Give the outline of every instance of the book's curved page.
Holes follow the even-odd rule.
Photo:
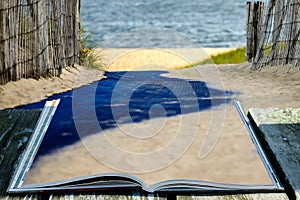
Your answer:
[[[122,84],[117,85],[124,76],[125,72],[112,72],[106,73],[107,78],[96,83],[68,92],[51,97],[62,99],[40,146],[33,162],[25,178],[18,187],[14,187],[12,191],[27,191],[98,188],[103,189],[128,188],[142,188],[148,191],[189,190],[221,190],[231,191],[258,190],[276,190],[280,188],[262,161],[255,144],[251,140],[250,135],[232,102],[238,93],[208,87],[204,82],[197,80],[184,80],[176,76],[167,77],[168,71],[132,71],[129,75],[130,79],[122,80]],[[38,106],[42,103],[30,106]]]

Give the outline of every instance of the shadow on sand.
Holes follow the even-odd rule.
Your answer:
[[[120,123],[129,123],[140,122],[155,117],[167,117],[201,111],[225,104],[231,102],[231,98],[234,93],[229,91],[223,91],[207,87],[206,83],[201,81],[181,79],[182,78],[171,78],[160,75],[169,73],[166,71],[126,71],[122,72],[106,72],[107,78],[89,85],[80,88],[76,90],[54,95],[39,102],[17,108],[22,109],[43,108],[45,101],[60,98],[61,102],[51,123],[39,150],[39,154],[46,154],[57,149],[74,143],[80,140],[75,126],[72,108],[74,94],[78,95],[75,109],[79,109],[82,116],[89,116],[92,109],[96,112],[98,123],[97,125],[93,124],[88,120],[84,122],[87,128],[87,136],[95,133],[94,127],[100,125],[102,130],[116,127]],[[87,97],[92,95],[94,97],[92,106],[91,100]]]

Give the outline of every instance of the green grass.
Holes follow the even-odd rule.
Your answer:
[[[205,60],[198,63],[193,64],[189,66],[187,66],[184,68],[190,67],[197,66],[195,65],[213,64],[237,64],[242,63],[246,61],[246,56],[245,58],[246,52],[246,47],[242,47],[240,48],[236,48],[238,49],[234,50],[224,53],[222,53]]]
[[[231,51],[221,54],[214,56],[211,57],[211,60],[216,64],[238,64],[246,61],[246,56],[245,58],[246,52],[246,47],[242,47],[235,50]]]
[[[86,32],[82,27],[80,30],[80,64],[88,68],[95,69],[104,70],[105,67],[104,64],[101,64],[102,59],[100,55],[95,54],[95,49],[97,48],[97,44],[92,40],[92,33],[90,32]]]

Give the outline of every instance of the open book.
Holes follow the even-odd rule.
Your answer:
[[[67,191],[76,190],[80,191],[85,190],[99,190],[108,189],[106,190],[121,189],[141,189],[147,192],[153,193],[154,192],[167,192],[176,191],[180,192],[191,191],[203,191],[207,192],[211,191],[238,192],[253,192],[262,191],[266,192],[268,191],[273,192],[271,191],[281,190],[271,185],[248,185],[226,184],[216,183],[194,180],[181,179],[177,179],[162,181],[156,183],[149,186],[142,180],[137,177],[130,175],[126,174],[108,173],[109,174],[104,174],[81,177],[64,181],[42,184],[37,184],[27,185],[19,189],[19,192],[24,191],[63,191],[61,190]]]
[[[129,139],[124,139],[114,128],[100,134],[91,134],[76,142],[48,152],[43,152],[43,145],[47,150],[47,142],[45,138],[50,141],[47,130],[60,100],[55,100],[46,103],[34,132],[9,188],[7,192],[36,192],[45,191],[98,190],[133,189],[141,189],[148,192],[189,191],[221,191],[225,192],[264,191],[274,191],[283,190],[256,137],[239,103],[235,103],[237,111],[229,111],[236,114],[229,117],[239,119],[238,112],[243,119],[235,122],[242,128],[237,135],[224,134],[210,153],[204,156],[199,156],[199,144],[204,140],[198,137],[193,138],[193,142],[175,159],[168,160],[168,157],[172,157],[175,150],[163,152],[168,156],[163,157],[152,156],[149,160],[135,159],[142,155],[146,158],[149,154],[142,152],[131,157],[124,154],[118,155],[118,151],[107,145],[107,137],[113,142],[124,140],[120,147],[134,151],[133,147],[138,149],[139,145],[146,148],[147,143],[130,145],[134,143]],[[94,154],[92,147],[98,147],[107,154],[100,157]],[[67,133],[62,133],[60,137],[68,137]],[[233,125],[227,127],[225,123],[224,127],[230,130]],[[117,127],[123,130],[127,128],[125,123],[124,127]],[[54,123],[55,130],[60,130]],[[114,157],[118,162],[116,167]],[[227,141],[233,139],[233,143]],[[168,122],[164,125],[168,127]],[[89,146],[84,146],[88,142]],[[158,168],[155,164],[160,164]],[[242,124],[243,120],[246,127]]]

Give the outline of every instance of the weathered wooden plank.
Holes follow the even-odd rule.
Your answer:
[[[257,49],[256,55],[255,55],[253,63],[253,68],[257,69],[261,68],[261,65],[259,65],[259,61],[261,62],[262,57],[263,59],[264,53],[264,49],[265,41],[267,40],[268,32],[267,32],[271,21],[273,8],[274,8],[275,1],[270,1],[269,4],[266,16],[264,20],[261,38],[258,44]]]
[[[63,46],[62,41],[63,43],[62,34],[62,14],[61,1],[52,1],[52,6],[53,10],[50,16],[52,16],[53,25],[52,30],[52,45],[53,56],[52,54],[53,60],[53,64],[55,67],[55,69],[53,73],[54,76],[58,76],[62,73],[62,69],[65,65],[63,62],[65,55],[63,50]]]
[[[74,61],[73,66],[75,63],[79,63],[80,57],[80,0],[76,0],[75,2],[74,0],[73,13],[73,18],[74,28],[73,32],[74,54]]]
[[[0,157],[0,194],[4,194],[8,186],[10,179],[14,172],[15,168],[16,161],[19,159],[21,154],[26,146],[30,136],[32,134],[33,130],[41,112],[41,109],[35,109],[33,110],[4,110],[0,111],[0,150],[1,148]]]
[[[73,15],[72,11],[73,11],[74,2],[66,0],[65,3],[64,12],[65,10],[64,23],[64,29],[65,43],[65,47],[66,65],[68,66],[72,66],[74,63],[74,42],[73,44],[74,39],[73,35],[74,25],[72,17]]]
[[[48,24],[45,20],[46,16],[45,15],[45,0],[39,0],[41,1],[37,1],[36,8],[36,16],[37,14],[36,21],[35,41],[35,50],[36,54],[35,55],[36,65],[36,69],[37,77],[42,76],[40,75],[45,75],[46,67],[45,58],[45,54],[47,47],[48,44],[49,43],[45,44],[46,40],[48,42],[48,33],[46,36],[45,31],[45,24]]]
[[[137,191],[125,192],[117,191],[113,193],[90,191],[91,192],[79,193],[72,193],[48,194],[28,194],[16,195],[0,196],[0,200],[34,200],[39,199],[60,200],[149,200],[165,200],[167,199],[166,195],[156,194],[150,194],[152,193],[147,194],[141,193]]]
[[[9,32],[8,28],[9,26],[8,17],[9,9],[8,11],[9,6],[9,2],[2,2],[3,7],[4,9],[3,14],[4,12],[3,25],[3,44],[4,60],[2,64],[3,64],[4,70],[4,75],[7,83],[9,80],[10,82],[9,77],[10,77],[8,71],[9,73],[9,65],[10,67],[9,58]]]
[[[253,43],[253,52],[255,56],[256,53],[258,44],[260,40],[259,41],[258,34],[259,34],[258,31],[258,26],[259,10],[259,2],[255,2],[253,8],[253,38],[254,42]]]
[[[96,192],[90,191],[92,192],[78,193],[65,193],[60,195],[54,194],[50,194],[49,199],[55,200],[59,200],[63,199],[66,200],[149,200],[147,199],[155,200],[159,199],[161,200],[165,200],[167,196],[159,195],[160,194],[143,193],[137,192],[139,191],[123,192],[117,191],[113,193]]]
[[[259,1],[255,2],[247,2],[247,17],[248,15],[247,22],[247,61],[251,62],[254,58],[257,52],[258,46],[262,37],[263,18],[264,16],[264,3]]]
[[[184,196],[178,196],[177,199],[180,200],[223,200],[228,200],[232,199],[237,200],[288,200],[288,198],[286,194],[284,193],[261,193],[257,194],[243,194],[225,195],[202,195]]]
[[[2,2],[0,2],[0,34],[0,84],[4,84],[6,82],[5,77],[5,75],[4,70],[5,70],[4,61],[5,54],[4,53],[4,40],[5,36],[4,27],[4,21],[5,17],[4,12],[4,6]]]
[[[280,48],[278,48],[279,43],[276,42],[279,40],[279,39],[282,28],[281,20],[282,22],[284,15],[284,13],[280,11],[284,10],[283,9],[283,1],[281,0],[277,0],[275,3],[275,11],[273,12],[277,13],[279,13],[274,16],[274,31],[272,35],[272,53],[271,58],[273,59],[271,62],[272,65],[276,65],[278,61],[276,58],[278,57],[280,50]]]
[[[280,179],[288,194],[290,198],[295,199],[297,195],[298,199],[300,199],[300,138],[300,108],[295,109],[250,109],[248,114],[250,119],[255,126],[258,132],[258,135],[262,142],[264,147],[266,148],[266,152],[274,167],[278,174]]]
[[[10,66],[10,73],[9,71],[10,76],[9,80],[15,81],[19,79],[18,76],[18,66],[17,68],[18,60],[18,47],[17,49],[18,43],[18,39],[17,41],[18,35],[18,2],[15,0],[11,0],[10,3],[9,18],[9,56],[10,62],[9,60]]]
[[[288,49],[289,49],[287,57],[288,60],[286,61],[289,63],[294,63],[295,59],[296,61],[295,55],[296,57],[295,51],[296,53],[296,45],[298,42],[299,32],[298,27],[299,9],[299,5],[298,0],[293,0],[292,6],[291,23],[289,41],[289,45]]]
[[[249,63],[250,62],[253,60],[254,54],[254,48],[253,27],[253,7],[254,3],[252,2],[247,2],[247,32],[246,55],[246,59]]]
[[[4,196],[0,197],[0,200],[13,199],[27,200],[31,199],[32,200],[40,199],[63,200],[75,200],[79,199],[84,200],[123,200],[121,199],[128,200],[149,200],[147,199],[156,200],[164,200],[168,198],[165,196],[161,196],[154,194],[142,195],[138,193],[118,194],[112,195],[114,194],[98,194],[94,192],[90,192],[88,193],[76,194],[70,193],[66,193],[58,195],[53,194],[47,195],[41,195],[33,194],[29,195],[11,196]],[[289,198],[283,193],[262,193],[260,194],[247,194],[225,195],[202,195],[180,196],[174,197],[179,200],[230,200],[228,199],[243,200],[286,200]]]

